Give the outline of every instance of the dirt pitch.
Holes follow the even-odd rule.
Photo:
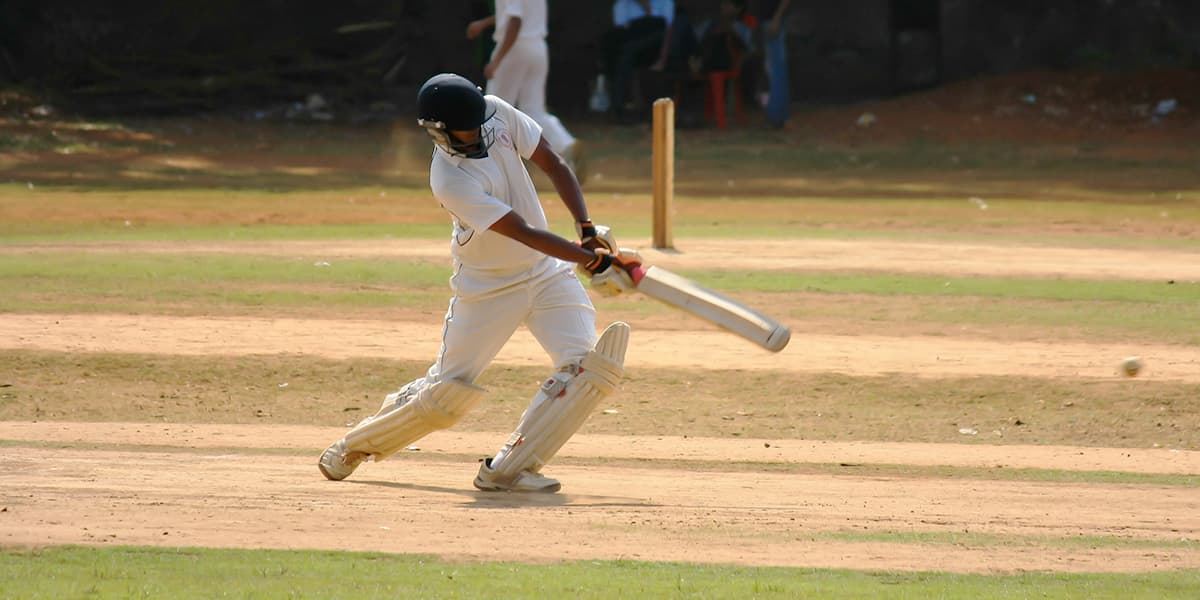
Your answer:
[[[393,460],[365,466],[347,482],[326,482],[315,469],[316,455],[344,428],[246,424],[9,422],[0,424],[0,547],[67,544],[339,549],[435,554],[458,560],[627,559],[896,570],[1118,572],[1200,568],[1200,495],[1190,483],[1200,474],[1200,453],[1194,449],[989,445],[977,436],[960,445],[673,436],[583,435],[574,437],[547,472],[564,480],[563,493],[536,497],[478,493],[470,487],[477,457],[491,453],[507,432],[438,432]],[[925,197],[998,199],[1033,197],[1066,201],[1100,195],[1120,203],[1157,202],[1152,190],[1194,198],[1198,100],[1195,69],[1149,74],[1044,72],[965,81],[891,101],[800,112],[785,132],[746,135],[831,152],[843,165],[828,172],[772,172],[760,194],[844,197]],[[443,217],[433,202],[416,214],[412,205],[355,192],[332,207],[328,191],[307,193],[309,180],[353,188],[395,171],[404,156],[427,157],[427,142],[393,148],[345,130],[327,131],[321,146],[309,127],[203,121],[127,130],[30,119],[0,111],[0,132],[21,143],[0,155],[0,169],[32,194],[56,183],[89,191],[155,184],[215,189],[281,182],[290,190],[286,211],[272,201],[250,207],[196,206],[194,195],[141,204],[113,193],[78,208],[14,195],[5,208],[11,221],[49,224],[408,223]],[[637,328],[629,360],[641,366],[835,372],[933,377],[1000,375],[1080,379],[1113,378],[1118,358],[1135,351],[1147,359],[1147,372],[1127,384],[1135,396],[1142,382],[1200,382],[1200,352],[1196,347],[1034,339],[1008,340],[894,334],[812,335],[798,327],[787,351],[768,356],[713,330],[649,324]],[[69,352],[159,353],[190,356],[290,353],[333,358],[368,357],[426,360],[436,352],[438,330],[425,319],[412,321],[2,313],[0,348]],[[1200,281],[1200,261],[1194,252],[921,242],[808,240],[801,242],[690,242],[685,253],[649,257],[671,267],[696,268],[701,257],[721,256],[731,268],[940,273],[1003,277]],[[442,258],[444,247],[372,242],[349,243],[2,245],[0,252],[222,252],[329,257],[375,255]],[[1145,239],[1196,239],[1194,219],[1125,220],[1131,213],[1116,211],[1050,221],[1013,214],[961,225],[962,231],[1115,236],[1128,232]],[[1018,153],[1004,160],[1018,179],[975,172],[956,153],[977,142],[983,150],[1030,146],[1052,164],[1084,157],[1100,165],[1055,182],[1055,169],[1027,171]],[[644,164],[622,147],[593,165],[611,188],[593,197],[611,214],[630,209],[622,176],[644,177]],[[876,179],[871,150],[882,144],[924,155],[923,172]],[[909,220],[895,210],[862,216],[850,202],[832,221],[854,230],[902,229]],[[678,182],[703,195],[733,187],[711,164],[680,165]],[[540,350],[522,333],[499,356],[510,365],[543,364]],[[1164,98],[1177,98],[1179,108],[1161,124],[1146,112]],[[702,146],[716,135],[680,132]],[[856,125],[868,109],[876,120],[869,128]],[[309,156],[295,153],[296,145],[324,150]],[[423,164],[406,177],[424,184]],[[1106,474],[1142,483],[1104,483]],[[947,144],[945,156],[929,150],[930,144]],[[742,158],[751,173],[761,160]]]
[[[0,439],[8,440],[0,462],[0,545],[74,544],[346,549],[435,554],[461,560],[633,559],[794,566],[971,572],[1056,571],[1141,571],[1200,567],[1200,495],[1186,485],[1073,482],[1070,477],[993,479],[963,470],[993,468],[1200,475],[1200,452],[1178,450],[693,438],[689,437],[577,436],[548,472],[564,481],[563,493],[548,496],[492,495],[473,491],[474,457],[488,455],[505,433],[440,432],[420,442],[420,449],[363,469],[343,483],[322,480],[313,463],[321,448],[345,430],[325,427],[124,423],[0,422]],[[769,356],[747,345],[729,344],[722,333],[699,327],[694,331],[638,331],[630,362],[666,368],[718,363],[735,369],[830,370],[852,373],[920,372],[926,377],[1022,372],[1044,377],[1114,377],[1112,362],[1123,349],[1075,343],[1012,343],[941,337],[811,336],[797,330],[788,350]],[[86,352],[156,352],[186,355],[296,353],[333,357],[376,356],[419,359],[434,355],[437,331],[429,323],[102,315],[6,315],[0,321],[3,347]],[[1063,276],[1127,277],[1145,274],[1139,254],[1037,250],[1038,262],[996,259],[1034,249],[946,247],[939,255],[958,258],[936,264],[939,272],[1011,274],[1015,262]],[[772,260],[784,265],[821,253],[859,266],[877,264],[896,252],[874,242],[769,246]],[[1148,377],[1185,381],[1200,380],[1200,352],[1191,347],[1155,347]],[[537,365],[542,359],[533,339],[522,333],[504,350],[500,362]],[[1173,274],[1195,276],[1194,254],[1163,252],[1150,263]],[[856,475],[858,467],[910,465],[913,476]],[[312,253],[310,245],[275,244],[254,252]],[[380,252],[339,244],[322,254]],[[388,346],[398,331],[414,341],[401,351]],[[232,250],[208,246],[156,250],[199,252]],[[683,265],[687,255],[659,257]]]

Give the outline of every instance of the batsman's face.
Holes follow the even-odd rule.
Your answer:
[[[451,134],[462,143],[477,143],[480,138],[480,130],[477,128],[474,129],[466,130],[450,130]]]
[[[449,132],[454,139],[460,144],[465,147],[477,147],[480,141],[480,130],[477,128],[470,130],[449,130]]]
[[[484,140],[483,128],[477,128],[469,130],[447,130],[453,142],[453,148],[457,151],[469,158],[482,158],[487,156],[487,149],[491,146],[490,139]]]

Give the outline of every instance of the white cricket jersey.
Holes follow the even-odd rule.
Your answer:
[[[493,129],[495,141],[485,158],[474,159],[454,156],[439,148],[435,148],[430,170],[430,185],[436,199],[451,215],[453,223],[451,250],[455,264],[455,274],[452,284],[458,293],[465,295],[477,294],[516,284],[549,267],[558,261],[517,241],[490,230],[491,226],[510,211],[515,211],[532,227],[546,229],[548,224],[534,185],[522,159],[529,159],[538,145],[542,129],[533,119],[496,96],[489,95],[484,98],[495,114],[483,127]]]
[[[496,0],[495,15],[495,29],[493,38],[498,44],[503,42],[509,19],[514,16],[521,18],[521,25],[517,40],[532,39],[542,39],[546,37],[548,29],[547,22],[547,0]]]

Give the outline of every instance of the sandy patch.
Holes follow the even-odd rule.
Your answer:
[[[631,559],[792,566],[974,572],[1053,571],[1139,571],[1200,567],[1200,547],[1175,543],[1200,537],[1200,518],[1194,491],[1185,487],[816,475],[773,472],[693,470],[661,467],[558,466],[547,471],[565,481],[562,494],[542,496],[481,493],[470,488],[475,462],[438,453],[452,441],[455,452],[478,449],[476,441],[458,446],[453,432],[431,439],[423,451],[364,466],[349,480],[334,483],[321,478],[313,465],[318,448],[339,430],[324,429],[127,426],[115,437],[113,426],[34,424],[34,431],[67,431],[76,443],[151,443],[139,449],[11,448],[0,459],[6,482],[0,524],[0,543],[5,545],[84,544],[345,549],[437,554],[453,558],[494,560]],[[586,448],[596,458],[627,454],[628,443],[620,438],[589,439],[585,435],[573,452]],[[1053,466],[1070,465],[1056,449],[1008,448],[1002,450]],[[904,447],[884,444],[867,451],[883,461],[905,462]],[[255,447],[309,445],[311,456],[263,454]],[[666,446],[636,450],[644,456],[678,456]],[[944,541],[917,543],[899,536],[922,533]],[[1079,536],[1115,539],[1109,544],[1070,542]],[[826,447],[830,455],[854,455],[850,446]],[[28,424],[0,424],[5,438]],[[720,440],[704,452],[720,451]],[[207,448],[206,439],[223,447]]]
[[[794,332],[791,344],[780,353],[770,353],[728,333],[712,329],[689,331],[635,330],[626,362],[632,368],[714,368],[738,370],[781,370],[859,374],[902,373],[930,377],[985,375],[1024,375],[1042,377],[1115,378],[1119,361],[1127,355],[1141,354],[1147,365],[1140,379],[1200,382],[1200,348],[1184,346],[993,341],[935,336],[822,335]],[[0,315],[0,348],[87,352],[156,353],[192,355],[302,354],[332,358],[373,357],[406,360],[432,360],[440,347],[440,323],[229,317],[225,318],[134,315],[9,314]],[[529,333],[521,329],[497,356],[498,364],[534,366],[547,364],[544,352]]]

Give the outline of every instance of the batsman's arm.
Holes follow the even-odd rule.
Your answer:
[[[602,273],[614,265],[628,271],[641,264],[637,261],[615,256],[603,249],[597,250],[586,248],[546,230],[531,226],[516,212],[511,211],[494,223],[489,229],[545,254],[566,261],[579,264],[593,274]]]
[[[578,181],[574,173],[563,159],[550,147],[545,138],[541,138],[537,147],[530,158],[551,180],[564,204],[571,213],[575,221],[575,227],[582,246],[588,249],[606,248],[610,251],[615,249],[606,245],[597,238],[597,229],[588,216],[588,210]]]
[[[574,173],[562,158],[551,147],[543,136],[529,159],[535,164],[548,176],[565,207],[569,210],[576,222],[590,222],[587,208],[580,185]]]

